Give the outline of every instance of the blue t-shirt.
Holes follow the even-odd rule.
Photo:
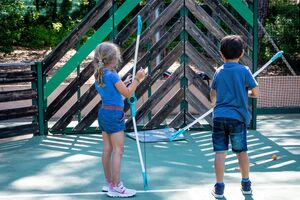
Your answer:
[[[248,125],[250,121],[251,116],[248,110],[248,89],[252,89],[259,85],[254,78],[249,68],[238,63],[232,62],[226,63],[216,70],[213,80],[211,85],[212,89],[216,90],[216,104],[213,113],[213,118],[219,117],[223,117],[235,119],[244,122]]]
[[[100,94],[102,101],[102,105],[107,105],[120,106],[124,107],[124,102],[123,97],[120,93],[115,86],[115,85],[120,79],[119,75],[116,72],[106,68],[104,68],[104,72],[103,79],[104,87],[100,87],[98,81],[95,81],[95,87],[99,94]]]

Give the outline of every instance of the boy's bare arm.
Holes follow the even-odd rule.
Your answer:
[[[216,100],[216,90],[212,89],[211,88],[210,94],[212,106],[215,106]]]
[[[248,97],[253,98],[257,98],[259,95],[259,88],[257,87],[254,88],[248,91]]]

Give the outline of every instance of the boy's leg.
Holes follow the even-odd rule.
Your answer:
[[[103,145],[102,162],[103,168],[105,176],[107,182],[111,182],[112,181],[111,172],[111,161],[110,163],[112,151],[112,146],[111,142],[110,137],[106,132],[102,132],[103,141]]]
[[[226,156],[226,152],[216,152],[215,155],[215,159],[214,164],[215,168],[216,180],[217,183],[221,183],[223,182],[224,174],[225,162]]]
[[[213,147],[215,154],[215,158],[214,162],[216,178],[216,183],[212,192],[213,196],[216,198],[223,198],[225,185],[223,182],[224,175],[225,161],[228,148],[229,140],[228,134],[226,133],[225,126],[226,119],[222,118],[215,118],[213,124],[213,132],[212,137],[213,143]]]
[[[113,186],[117,186],[120,181],[120,175],[121,161],[124,151],[124,133],[123,131],[119,131],[121,132],[114,133],[110,136],[113,149],[112,166],[112,182]]]
[[[241,173],[242,177],[241,183],[242,187],[241,189],[243,193],[244,194],[251,195],[252,193],[251,186],[251,182],[249,179],[249,160],[247,152],[247,132],[246,125],[242,122],[238,122],[233,123],[233,130],[230,137],[232,144],[232,151],[236,153],[239,163]]]
[[[241,174],[243,179],[249,178],[249,161],[247,152],[240,152],[242,153],[238,153],[237,156],[239,163]]]

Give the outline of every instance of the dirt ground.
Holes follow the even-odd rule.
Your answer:
[[[49,48],[39,49],[33,49],[21,47],[14,47],[15,51],[9,54],[5,54],[0,52],[0,63],[9,63],[28,62],[41,61],[53,50]],[[266,70],[260,75],[263,76],[269,76],[288,75],[289,73],[288,69],[282,69],[274,63]],[[60,67],[64,65],[64,64],[71,56],[75,54],[75,50],[71,49],[54,67],[49,73],[49,77],[56,73],[56,72]],[[82,70],[92,59],[93,54],[90,54],[87,59],[84,60],[80,67],[81,72]],[[65,82],[70,82],[75,76],[76,78],[76,69],[67,79]]]
[[[49,48],[45,49],[33,49],[21,47],[15,47],[13,52],[9,54],[5,54],[0,52],[0,63],[11,63],[28,62],[32,62],[41,61],[44,59],[51,53],[52,49]],[[48,74],[48,77],[50,77],[58,71],[76,52],[73,48],[71,50],[67,52],[65,56],[63,56],[60,60]],[[87,59],[84,60],[80,67],[80,71],[82,71],[88,64],[88,63],[92,61],[92,55],[93,54],[89,55]],[[75,69],[71,74],[65,81],[65,82],[69,82],[73,80],[77,75]]]

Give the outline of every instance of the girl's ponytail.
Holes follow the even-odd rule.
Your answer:
[[[104,68],[103,63],[102,61],[99,61],[97,66],[96,66],[94,75],[96,80],[98,81],[100,87],[104,87],[103,78],[104,73],[103,70],[103,66]]]

